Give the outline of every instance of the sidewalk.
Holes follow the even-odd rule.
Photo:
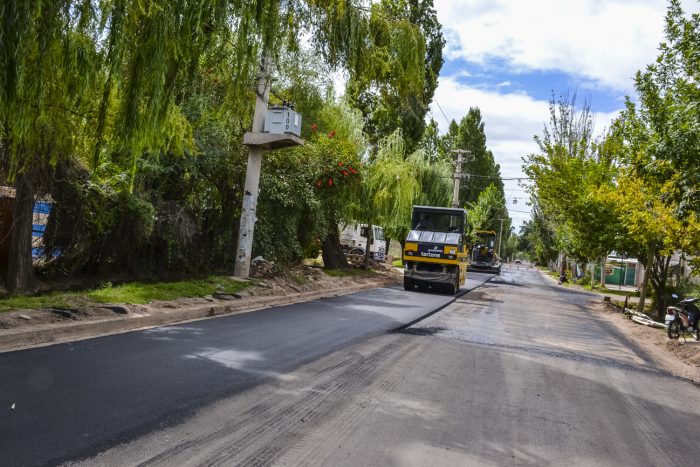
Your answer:
[[[637,304],[639,300],[639,297],[633,295],[638,291],[638,288],[633,286],[619,286],[610,284],[606,284],[606,290],[601,290],[598,288],[591,290],[584,288],[584,285],[579,281],[575,284],[571,279],[568,284],[563,285],[563,287],[586,292],[598,295],[602,297],[610,297],[610,301],[613,302],[623,304],[626,297],[628,300],[628,304]],[[554,283],[558,283],[557,279],[549,275],[548,270],[544,269],[537,269],[542,275]],[[588,282],[586,285],[590,285]]]
[[[172,324],[252,311],[265,308],[309,301],[352,293],[373,288],[391,286],[399,283],[400,276],[393,272],[375,277],[346,277],[334,278],[305,291],[298,287],[275,288],[262,281],[239,294],[215,296],[193,299],[183,299],[167,302],[155,302],[145,305],[116,304],[97,308],[69,310],[56,309],[50,310],[22,310],[0,313],[0,353],[80,340]],[[47,314],[52,321],[47,323]]]

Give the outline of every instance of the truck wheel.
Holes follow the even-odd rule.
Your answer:
[[[414,283],[412,279],[410,278],[404,277],[403,281],[403,285],[405,290],[413,290],[414,288]]]
[[[457,283],[457,279],[455,277],[450,284],[442,284],[441,290],[445,292],[444,293],[451,295],[455,295],[457,293],[458,287]]]

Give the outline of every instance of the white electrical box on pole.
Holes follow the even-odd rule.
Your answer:
[[[469,154],[469,151],[461,149],[455,149],[450,152],[457,153],[457,160],[455,165],[454,178],[454,187],[452,204],[451,208],[459,208],[459,197],[460,183],[462,175],[463,154]]]
[[[265,150],[273,150],[302,144],[305,142],[297,136],[301,125],[300,117],[292,111],[296,124],[293,133],[264,133],[266,116],[268,112],[267,105],[270,92],[270,59],[267,53],[263,51],[258,75],[256,81],[256,102],[252,127],[252,131],[244,134],[244,144],[249,146],[249,152],[245,183],[243,192],[238,241],[234,271],[235,277],[248,278],[250,271],[250,265],[256,219],[256,211],[263,152]]]

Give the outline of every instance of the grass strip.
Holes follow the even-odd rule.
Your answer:
[[[145,304],[156,300],[165,301],[186,298],[201,297],[217,293],[232,294],[244,289],[253,283],[234,280],[226,276],[210,276],[205,278],[184,281],[151,283],[141,282],[132,282],[114,286],[109,282],[96,289],[81,291],[57,291],[35,296],[16,296],[0,299],[0,312],[23,309],[58,308],[74,308],[96,306],[107,303],[120,304]]]
[[[359,268],[357,269],[324,269],[323,272],[327,275],[334,277],[368,277],[376,275],[373,271]]]

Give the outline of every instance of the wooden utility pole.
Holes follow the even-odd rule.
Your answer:
[[[244,135],[244,144],[249,145],[249,154],[243,195],[234,275],[245,279],[249,276],[255,225],[256,221],[256,211],[262,160],[264,150],[273,150],[303,144],[304,140],[292,134],[273,134],[264,132],[265,126],[265,120],[270,91],[270,58],[266,51],[263,51],[259,70],[256,82],[256,102],[253,121],[252,130]]]
[[[452,204],[452,208],[459,208],[459,197],[460,183],[462,175],[463,154],[469,154],[469,151],[461,149],[453,149],[452,152],[457,154],[457,160],[455,165],[454,178],[454,187]]]

